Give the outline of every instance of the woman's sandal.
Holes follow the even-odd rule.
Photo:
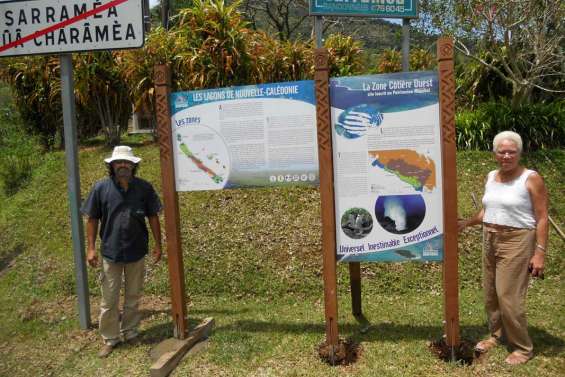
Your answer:
[[[498,345],[498,341],[496,337],[491,337],[489,338],[481,341],[477,343],[474,349],[478,352],[481,353],[485,353],[489,351],[491,349]]]
[[[523,364],[527,362],[531,359],[531,356],[526,355],[522,353],[518,352],[515,351],[510,354],[505,360],[506,363],[510,365],[516,365]]]

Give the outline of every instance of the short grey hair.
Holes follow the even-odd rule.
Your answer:
[[[523,144],[522,139],[520,135],[518,133],[511,131],[502,131],[495,136],[493,140],[493,152],[496,152],[500,143],[504,140],[508,140],[514,142],[518,150],[518,153],[522,154]]]

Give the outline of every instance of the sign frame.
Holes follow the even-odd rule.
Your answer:
[[[332,78],[330,82],[330,93],[332,108],[332,128],[333,133],[336,218],[338,224],[336,229],[338,261],[344,263],[353,262],[400,262],[407,261],[430,262],[441,262],[443,258],[442,185],[442,168],[439,93],[439,76],[437,71],[412,71],[374,75]],[[372,162],[367,169],[353,169],[345,171],[344,166],[365,164],[368,154]],[[390,220],[401,221],[404,214],[404,227],[398,229]],[[407,126],[419,130],[417,135],[411,136]],[[349,181],[357,181],[356,187],[350,186]],[[355,188],[366,186],[367,190]]]
[[[452,360],[455,361],[455,349],[460,343],[458,261],[457,200],[455,105],[454,50],[453,38],[448,37],[440,37],[437,42],[439,89],[439,113],[440,117],[443,194],[443,218],[444,254],[442,264],[444,315],[444,331],[446,344],[452,349]],[[320,171],[320,182],[323,268],[326,344],[331,346],[333,360],[339,341],[338,319],[336,260],[336,237],[333,168],[333,163],[331,143],[332,139],[328,88],[329,78],[327,64],[327,50],[319,47],[315,52],[315,74],[317,103],[317,113]],[[368,324],[361,310],[361,283],[360,262],[349,262],[352,313],[360,323]]]
[[[292,81],[233,86],[221,88],[171,92],[171,104],[174,166],[177,191],[195,191],[262,187],[319,186],[318,161],[315,118],[316,104],[313,80]],[[280,119],[292,117],[290,124],[282,125]],[[248,147],[254,152],[241,153]]]

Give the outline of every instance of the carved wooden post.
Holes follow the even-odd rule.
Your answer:
[[[164,200],[165,228],[169,275],[171,290],[172,311],[174,326],[174,337],[181,339],[187,338],[187,314],[185,298],[185,291],[184,272],[180,232],[180,221],[178,201],[178,196],[175,185],[174,164],[172,153],[171,117],[169,101],[171,77],[170,68],[165,65],[157,65],[154,69],[154,74],[157,118],[157,128],[159,140],[162,184],[162,188]]]
[[[442,143],[443,189],[444,248],[443,275],[444,299],[445,333],[447,337],[446,341],[448,345],[453,347],[458,346],[460,341],[459,330],[458,270],[458,241],[457,218],[457,184],[456,161],[455,112],[455,87],[453,57],[453,39],[444,37],[438,40],[437,54],[438,58],[439,84],[440,115]]]
[[[323,48],[317,48],[315,52],[315,79],[316,101],[318,151],[319,163],[321,207],[322,229],[323,272],[324,286],[325,309],[326,329],[326,340],[329,345],[337,346],[338,340],[337,311],[336,251],[335,227],[335,213],[332,145],[331,132],[329,90],[329,80],[328,51]]]

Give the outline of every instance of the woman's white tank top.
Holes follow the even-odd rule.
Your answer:
[[[532,170],[524,169],[523,173],[518,177],[512,181],[503,183],[494,181],[498,170],[489,172],[482,201],[484,211],[483,222],[493,224],[521,228],[533,229],[536,225],[536,221],[530,196],[525,183],[530,174],[535,173]]]

